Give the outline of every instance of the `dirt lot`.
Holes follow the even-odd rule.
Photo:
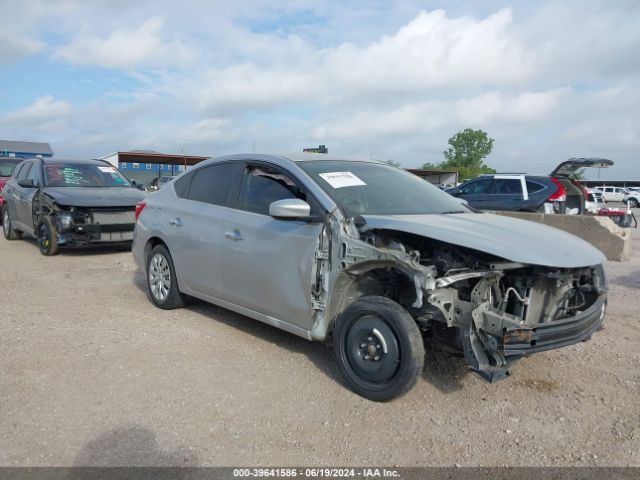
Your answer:
[[[466,371],[463,361],[430,348],[423,377],[408,395],[388,404],[374,404],[351,393],[344,385],[332,361],[332,350],[202,302],[182,310],[167,312],[153,308],[142,289],[143,281],[128,251],[69,252],[53,258],[41,257],[32,241],[0,242],[0,465],[325,465],[636,465],[640,465],[640,232],[636,232],[632,262],[608,264],[611,287],[607,326],[589,342],[521,360],[510,379],[490,386]]]

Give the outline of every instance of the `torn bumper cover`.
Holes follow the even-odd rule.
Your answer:
[[[504,328],[504,334],[500,340],[505,357],[518,356],[559,348],[583,341],[588,340],[594,332],[600,328],[604,319],[606,306],[606,297],[601,296],[593,305],[583,312],[573,317],[540,324],[529,327]]]
[[[79,247],[107,243],[114,243],[129,242],[133,240],[134,220],[134,211],[129,209],[114,211],[77,211],[72,213],[62,212],[57,214],[55,220],[58,231],[58,244],[73,247]]]

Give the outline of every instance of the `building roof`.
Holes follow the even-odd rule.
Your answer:
[[[0,155],[4,151],[18,153],[31,153],[35,155],[53,155],[53,152],[49,143],[6,140],[0,140]]]
[[[208,158],[207,156],[199,156],[176,154],[165,154],[151,151],[135,150],[136,151],[120,152],[116,152],[118,156],[118,162],[141,163],[167,164],[192,166]],[[101,158],[104,159],[110,157],[115,154],[111,154]]]

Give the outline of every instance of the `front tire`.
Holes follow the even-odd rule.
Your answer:
[[[186,296],[181,293],[178,288],[177,279],[173,262],[170,254],[167,248],[163,245],[157,245],[150,251],[147,261],[146,278],[147,290],[150,298],[154,305],[162,309],[169,310],[183,307],[186,303]]]
[[[630,208],[637,208],[638,206],[638,201],[634,198],[630,198],[627,202]]]
[[[41,254],[45,256],[51,256],[59,254],[59,248],[57,240],[57,230],[51,218],[45,215],[40,221],[36,230],[38,245]]]
[[[421,334],[414,320],[405,309],[395,302],[385,297],[375,296],[367,296],[358,300],[345,309],[336,322],[334,333],[334,353],[340,369],[349,387],[357,394],[374,401],[387,401],[402,395],[412,388],[423,371],[425,352]]]
[[[22,236],[22,232],[18,231],[14,229],[9,215],[8,205],[5,203],[2,214],[3,216],[3,232],[5,239],[10,240],[19,240]]]

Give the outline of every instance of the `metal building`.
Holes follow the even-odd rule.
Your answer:
[[[24,141],[0,140],[0,157],[27,158],[31,158],[35,157],[46,158],[53,156],[53,152],[49,143]]]
[[[173,176],[178,175],[190,167],[210,157],[175,154],[167,154],[146,150],[133,150],[135,151],[116,152],[100,158],[108,161],[113,165],[117,167],[128,177],[142,183],[147,186],[155,179],[165,176]]]

